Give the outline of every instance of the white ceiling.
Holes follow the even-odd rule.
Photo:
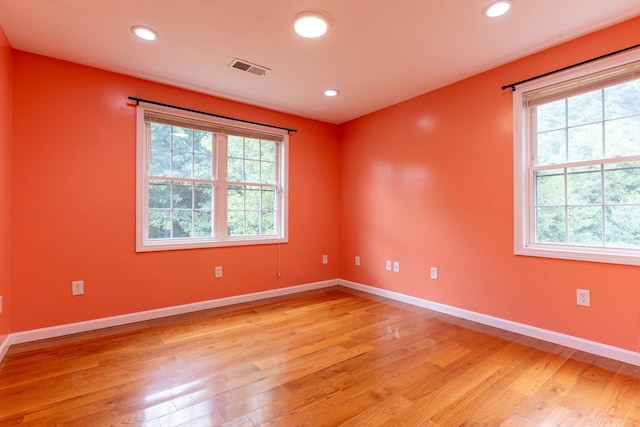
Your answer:
[[[333,123],[341,123],[473,75],[529,54],[640,14],[640,0],[514,0],[515,6],[508,15],[493,20],[483,17],[483,10],[492,0],[0,0],[0,24],[13,48],[126,74],[289,113]],[[329,32],[320,39],[304,39],[293,33],[292,22],[295,15],[308,10],[321,11],[330,18]],[[270,68],[270,72],[263,78],[228,67],[236,57]],[[133,25],[148,25],[160,33],[156,42],[146,42],[135,38],[130,30]],[[337,98],[327,98],[322,94],[325,88],[336,88],[341,92]]]

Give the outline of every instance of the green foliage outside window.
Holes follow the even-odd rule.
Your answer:
[[[151,151],[149,173],[153,178],[149,183],[149,202],[148,219],[150,239],[159,239],[193,237],[209,237],[213,235],[213,184],[197,180],[211,180],[213,176],[213,133],[204,131],[151,122]]]
[[[640,161],[616,161],[617,157],[640,156],[640,79],[617,85],[540,105],[536,107],[536,127],[535,166],[539,167],[534,172],[535,198],[535,240],[540,243],[556,243],[578,245],[640,248]],[[591,163],[586,165],[568,165],[576,162]]]

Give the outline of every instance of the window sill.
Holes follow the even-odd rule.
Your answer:
[[[208,240],[196,240],[192,239],[186,240],[174,240],[170,242],[164,241],[150,241],[142,244],[138,243],[136,247],[136,252],[147,252],[162,251],[177,250],[194,249],[237,246],[262,245],[287,243],[289,239],[275,237],[271,237],[256,239],[255,237],[231,238],[224,240],[214,241]]]
[[[517,247],[515,251],[516,256],[517,255],[572,260],[579,261],[640,266],[640,250],[632,249],[618,251],[615,253],[602,251],[597,248],[590,249],[581,247],[552,247],[546,246],[537,246]]]

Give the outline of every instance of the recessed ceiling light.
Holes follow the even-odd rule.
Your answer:
[[[338,95],[339,93],[339,91],[334,89],[329,89],[324,91],[324,95],[328,97],[333,97]]]
[[[294,20],[294,28],[297,34],[303,37],[310,38],[316,38],[325,34],[328,28],[328,19],[322,14],[314,12],[304,12],[297,15]]]
[[[132,27],[132,32],[138,37],[145,40],[152,41],[156,39],[157,37],[157,33],[151,29],[147,27],[139,26],[136,26]]]
[[[489,5],[484,11],[485,16],[492,18],[498,17],[503,15],[509,11],[513,4],[512,0],[500,0]]]

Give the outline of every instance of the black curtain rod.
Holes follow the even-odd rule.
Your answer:
[[[135,101],[137,106],[141,102],[157,105],[190,112],[197,113],[219,118],[240,122],[250,124],[264,126],[268,127],[287,131],[288,133],[292,133],[297,132],[297,130],[288,128],[271,125],[262,123],[245,120],[216,114],[193,109],[172,105],[148,100],[129,96],[128,99]]]
[[[586,64],[592,62],[611,56],[630,50],[640,47],[640,43],[632,46],[625,48],[612,52],[593,58],[558,69],[542,74],[523,80],[510,84],[502,86],[502,90],[510,88],[514,91],[516,90],[516,86],[521,84],[557,73]]]

